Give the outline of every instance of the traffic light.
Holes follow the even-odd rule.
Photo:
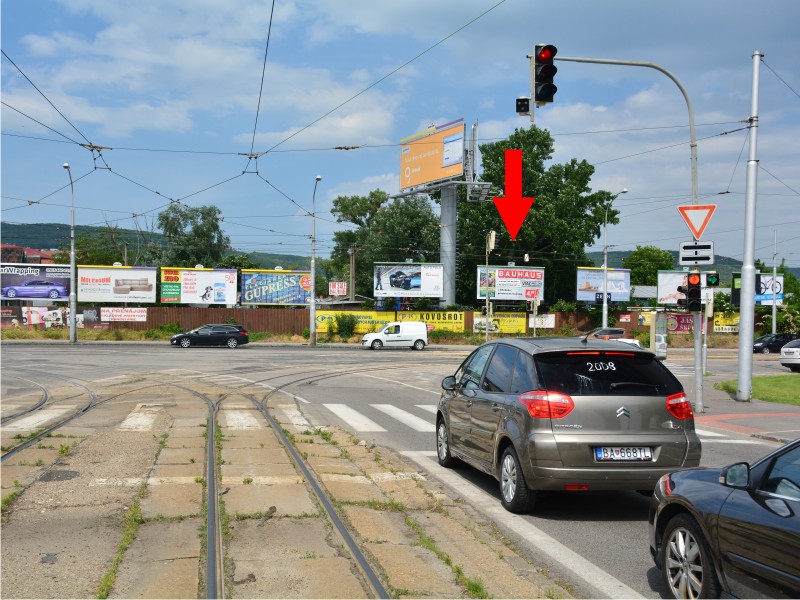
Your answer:
[[[698,312],[702,311],[702,289],[701,276],[699,271],[693,271],[689,273],[687,280],[687,310],[690,312]]]
[[[535,47],[534,58],[534,100],[537,106],[553,102],[557,87],[554,83],[554,77],[557,72],[557,68],[553,63],[558,50],[555,46],[547,44],[537,44]]]
[[[710,271],[705,273],[706,277],[706,287],[719,287],[720,283],[719,273],[715,271]]]
[[[530,97],[518,97],[516,100],[516,112],[521,116],[526,116],[530,114]]]
[[[677,292],[684,296],[677,298],[677,306],[679,310],[686,310],[687,304],[688,291],[688,287],[684,285],[677,286]]]

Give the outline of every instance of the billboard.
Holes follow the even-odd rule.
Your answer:
[[[463,175],[464,161],[464,144],[465,130],[463,118],[440,126],[433,126],[400,141],[400,189],[403,190],[425,184],[461,176]]]
[[[592,303],[603,303],[602,295],[604,279],[604,269],[598,268],[577,267],[577,289],[576,300]],[[629,302],[631,290],[630,281],[630,270],[609,268],[607,272],[607,293],[611,302]]]
[[[686,287],[689,271],[672,271],[658,270],[658,277],[657,293],[659,304],[672,305],[678,306],[678,299],[685,299],[685,294],[678,291],[678,287]],[[708,295],[705,277],[705,273],[701,273],[702,293],[701,297],[704,304]]]
[[[444,272],[442,264],[420,263],[374,263],[373,289],[375,298],[398,297],[426,297],[441,298],[443,294],[443,288]]]
[[[242,283],[241,304],[264,304],[297,305],[305,306],[310,304],[311,294],[311,282],[310,271],[269,270],[242,269]]]
[[[529,300],[544,299],[544,268],[524,268],[488,266],[488,272],[486,266],[477,266],[477,298],[485,300],[487,291],[490,299],[499,300]]]
[[[0,268],[0,298],[4,300],[21,300],[44,299],[50,302],[68,302],[70,291],[70,266],[66,265],[15,263],[1,263]]]
[[[237,303],[237,269],[211,269],[168,267],[161,267],[161,286],[160,303],[175,304],[181,303],[209,305],[207,304],[233,305]]]
[[[94,266],[78,265],[77,272],[77,298],[79,302],[121,302],[156,303],[156,294],[157,267],[105,266]]]

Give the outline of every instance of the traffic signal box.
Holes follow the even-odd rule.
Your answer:
[[[553,63],[558,50],[555,46],[547,44],[537,44],[535,47],[534,58],[534,89],[535,91],[534,100],[537,106],[553,102],[557,87],[554,83],[554,77],[557,72],[557,68]]]
[[[686,302],[687,310],[690,312],[702,312],[702,279],[699,271],[691,271],[688,276],[687,281]]]
[[[706,287],[718,287],[720,284],[720,280],[719,273],[715,271],[710,271],[705,273],[706,277]]]

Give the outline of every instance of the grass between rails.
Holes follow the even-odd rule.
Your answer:
[[[762,401],[800,406],[800,374],[786,374],[782,375],[758,376],[752,378],[752,397]],[[734,379],[721,382],[714,384],[715,389],[721,390],[733,395],[737,393],[738,381]]]

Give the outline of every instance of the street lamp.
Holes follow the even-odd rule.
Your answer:
[[[70,179],[71,195],[70,228],[70,280],[69,303],[69,343],[76,343],[76,295],[75,234],[74,203],[74,187],[69,163],[64,163],[63,168],[67,170]]]
[[[316,283],[315,270],[315,196],[318,183],[322,180],[322,176],[316,175],[312,199],[312,210],[311,214],[312,220],[311,247],[311,253],[310,274],[311,282],[310,327],[310,346],[315,347],[317,342],[316,319],[316,308],[315,287]]]
[[[604,328],[608,327],[608,294],[607,290],[608,286],[608,251],[607,236],[608,210],[615,199],[619,196],[628,192],[628,188],[623,188],[620,192],[612,196],[605,209],[604,228],[604,251],[603,274],[603,279],[602,298],[603,302],[602,311],[602,327]]]

